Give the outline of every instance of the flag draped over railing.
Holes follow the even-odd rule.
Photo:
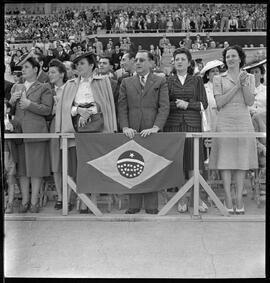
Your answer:
[[[81,133],[83,134],[75,134],[76,141],[78,165],[77,174],[77,189],[79,193],[111,193],[115,194],[138,193],[144,193],[162,190],[172,187],[180,186],[184,185],[183,162],[183,154],[185,139],[185,133],[163,133],[153,134],[143,139],[139,134],[135,135],[134,139],[129,139],[122,134]]]

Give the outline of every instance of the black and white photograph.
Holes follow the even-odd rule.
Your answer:
[[[266,190],[267,18],[268,2],[182,3],[58,2],[45,3],[7,1],[3,4],[4,52],[4,94],[1,100],[1,170],[3,231],[3,254],[4,280],[19,278],[71,279],[124,278],[200,279],[267,278],[266,245]]]

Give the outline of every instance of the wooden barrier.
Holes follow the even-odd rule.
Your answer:
[[[193,133],[190,132],[186,133],[186,138],[194,138],[194,175],[180,189],[159,212],[157,216],[165,216],[171,208],[176,204],[187,191],[194,187],[194,209],[193,214],[195,217],[199,216],[199,185],[201,184],[206,192],[214,202],[224,217],[229,215],[227,211],[217,196],[201,175],[199,169],[199,138],[235,138],[239,137],[248,138],[266,138],[266,132],[200,132]],[[96,205],[84,194],[78,194],[75,183],[72,178],[68,174],[68,144],[67,140],[74,137],[74,133],[50,133],[46,134],[42,133],[35,133],[31,134],[4,134],[4,139],[29,138],[62,138],[62,160],[63,170],[62,174],[63,180],[63,204],[62,215],[64,216],[68,215],[68,203],[67,192],[68,186],[75,192],[92,212],[97,216],[101,216],[103,215]]]

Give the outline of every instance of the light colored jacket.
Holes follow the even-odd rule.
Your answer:
[[[100,105],[104,120],[104,133],[112,133],[117,131],[117,124],[116,119],[114,99],[113,95],[110,81],[107,76],[93,76],[93,80],[91,82],[91,88],[93,92],[94,101]],[[58,133],[74,133],[75,131],[72,121],[71,110],[77,92],[79,87],[79,83],[81,78],[79,77],[67,81],[63,91],[63,93],[57,105],[56,109],[55,132]],[[68,146],[75,146],[74,142],[70,141]]]

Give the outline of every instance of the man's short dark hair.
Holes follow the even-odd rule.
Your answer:
[[[153,61],[154,60],[154,56],[153,55],[150,51],[146,50],[142,50],[144,49],[140,50],[136,53],[147,53],[148,57],[149,60]]]
[[[113,62],[111,57],[103,55],[101,55],[99,59],[100,62],[100,59],[108,59],[109,63],[109,64],[113,66]]]

